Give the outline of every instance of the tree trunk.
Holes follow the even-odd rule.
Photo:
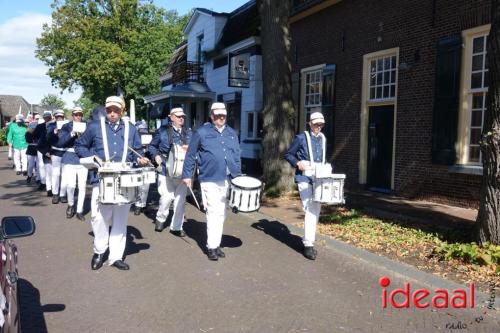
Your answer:
[[[284,159],[284,155],[293,137],[293,123],[295,115],[292,98],[291,63],[291,40],[289,23],[290,1],[270,0],[257,0],[261,22],[262,70],[264,107],[263,112],[263,122],[264,135],[262,143],[263,147],[262,166],[268,194],[272,195],[291,190],[293,185],[292,169]]]
[[[481,189],[480,205],[476,223],[477,227],[477,239],[480,243],[489,242],[495,244],[500,244],[500,15],[499,0],[492,0],[492,8],[491,29],[488,40],[488,53],[490,82],[489,87],[489,106],[486,112],[481,149],[482,153],[483,175]]]

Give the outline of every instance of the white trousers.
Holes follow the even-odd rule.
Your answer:
[[[61,164],[62,157],[61,157],[53,155],[51,156],[52,174],[52,184],[51,182],[52,188],[52,192],[55,196],[59,194],[60,183],[61,179],[61,174],[62,162]]]
[[[314,246],[316,231],[316,226],[319,218],[321,207],[321,203],[315,202],[313,200],[313,187],[311,184],[304,182],[298,182],[298,188],[299,192],[302,203],[303,209],[305,213],[304,230],[304,234],[303,241],[304,246]]]
[[[37,156],[33,155],[27,155],[28,166],[27,167],[28,176],[31,177],[33,176],[36,171],[37,180],[38,178],[39,180],[39,175],[37,169]]]
[[[14,149],[14,160],[15,168],[17,172],[23,172],[27,171],[27,157],[26,153],[27,149],[23,149]]]
[[[12,159],[13,155],[13,148],[11,144],[9,144],[8,147],[9,148],[8,151],[8,158],[11,159]]]
[[[74,205],[74,193],[78,181],[78,198],[76,212],[81,214],[83,211],[83,207],[85,198],[86,190],[86,181],[88,173],[88,169],[81,165],[64,164],[62,168],[62,173],[61,188],[60,195],[63,196],[67,194],[68,203],[69,207]]]
[[[116,260],[122,260],[126,244],[126,236],[129,211],[131,204],[121,205],[103,205],[98,202],[99,192],[99,186],[95,185],[92,189],[92,196],[91,200],[92,212],[91,222],[94,235],[94,253],[103,254],[109,248],[109,257],[108,262],[111,266]],[[108,229],[111,225],[111,230]]]
[[[170,230],[182,230],[184,220],[185,204],[187,190],[187,186],[183,183],[181,179],[175,179],[162,175],[158,175],[158,191],[160,195],[159,206],[156,217],[157,220],[164,223],[169,213],[169,208],[173,200],[174,202],[174,207],[172,220],[170,226]]]
[[[150,184],[145,184],[139,187],[139,199],[135,204],[136,207],[146,208],[148,194],[149,192]]]
[[[38,150],[37,153],[37,172],[39,176],[39,179],[42,184],[46,184],[45,169],[42,155]]]
[[[203,203],[206,209],[207,229],[207,248],[214,249],[220,246],[222,235],[224,222],[226,218],[227,198],[227,194],[229,186],[229,180],[214,182],[202,182],[201,184],[202,197]]]

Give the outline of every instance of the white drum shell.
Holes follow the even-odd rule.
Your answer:
[[[333,174],[332,177],[326,178],[315,178],[313,185],[313,201],[326,204],[345,204],[343,192],[344,190],[344,185],[345,175],[337,175]]]
[[[120,187],[120,178],[119,174],[113,173],[106,173],[104,174],[100,174],[99,185],[100,189],[99,194],[99,202],[102,204],[116,204],[120,205],[125,204],[130,204],[138,200],[138,187]]]
[[[143,180],[144,184],[152,184],[156,182],[156,173],[154,168],[152,167],[144,167],[146,168],[142,168],[143,176]]]
[[[120,173],[120,187],[136,187],[141,186],[144,184],[144,180],[143,173],[141,169],[134,169],[132,170],[128,170],[125,172]]]
[[[181,178],[182,174],[183,165],[185,158],[186,152],[181,146],[177,145],[172,145],[168,158],[167,163],[167,173],[169,177],[174,178]]]
[[[236,209],[240,212],[252,212],[257,211],[260,207],[260,198],[262,187],[262,183],[257,179],[250,177],[246,176],[242,176],[242,177],[238,177],[232,180],[230,185],[229,206],[232,208]],[[243,177],[252,179],[251,180],[251,183],[256,184],[261,184],[258,186],[254,186],[250,187],[244,185]],[[241,185],[235,184],[235,181],[241,184]]]

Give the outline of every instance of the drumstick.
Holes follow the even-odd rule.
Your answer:
[[[145,158],[143,156],[136,151],[130,147],[127,148],[139,157],[141,158]],[[155,166],[149,161],[148,164],[153,167]]]
[[[191,187],[188,186],[189,189],[192,196],[193,197],[197,207],[201,212],[201,209],[195,195],[194,194],[191,188]]]

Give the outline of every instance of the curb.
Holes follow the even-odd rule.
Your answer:
[[[341,254],[361,261],[365,264],[378,269],[383,269],[387,271],[387,275],[391,274],[397,277],[422,284],[428,288],[433,290],[438,289],[445,289],[449,290],[462,289],[469,286],[462,285],[456,282],[438,277],[434,275],[420,270],[408,264],[392,260],[384,256],[378,255],[368,251],[335,239],[328,236],[316,233],[317,241],[324,241],[327,248]],[[239,216],[252,221],[256,220],[278,221],[286,225],[292,233],[299,235],[303,234],[303,229],[289,223],[267,215],[257,212],[246,214],[238,214]],[[490,295],[475,289],[475,296],[476,308],[486,308],[487,301],[490,299]],[[488,314],[495,318],[500,319],[500,310],[498,306],[488,310]]]

